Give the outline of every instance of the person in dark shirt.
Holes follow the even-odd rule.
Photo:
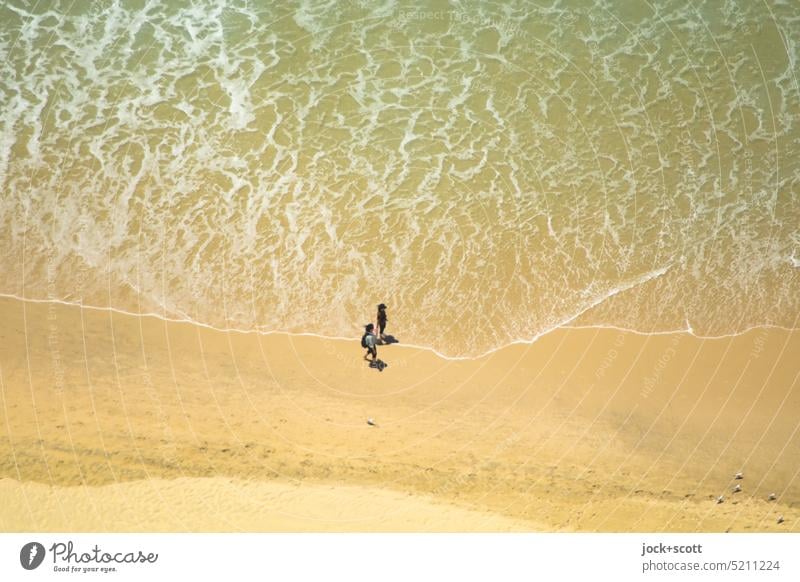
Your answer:
[[[387,321],[386,305],[382,303],[378,305],[377,317],[378,337],[382,340],[386,339],[384,333]]]

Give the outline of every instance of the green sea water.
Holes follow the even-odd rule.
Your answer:
[[[404,342],[435,347],[447,355],[476,355],[513,341],[527,341],[559,325],[618,326],[644,332],[682,330],[712,336],[737,333],[758,325],[797,327],[800,308],[800,87],[798,83],[800,7],[795,1],[762,1],[322,2],[174,1],[56,2],[9,0],[0,10],[0,293],[159,313],[223,327],[357,336],[380,301],[389,304],[390,329]]]

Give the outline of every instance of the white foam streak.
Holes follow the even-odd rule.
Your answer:
[[[741,336],[760,329],[774,329],[794,333],[798,329],[772,325],[754,326],[735,333],[711,336],[698,335],[689,330],[682,330],[647,332],[615,326],[602,325],[572,326],[568,324],[587,310],[599,304],[601,300],[582,312],[571,317],[563,323],[552,327],[528,340],[516,340],[486,351],[476,356],[458,356],[448,355],[428,346],[404,343],[393,346],[393,349],[411,348],[431,352],[441,359],[449,361],[469,361],[482,359],[514,345],[531,345],[548,334],[561,329],[608,329],[643,336],[654,336],[688,334],[699,339],[710,340],[728,339]],[[11,294],[0,293],[0,297],[36,304],[54,304],[88,310],[112,313],[131,317],[152,318],[171,323],[186,324],[222,333],[265,336],[310,337],[326,340],[353,342],[358,341],[358,337],[332,336],[308,332],[291,332],[276,330],[257,330],[215,326],[195,320],[182,313],[180,319],[153,312],[135,312],[112,307],[102,307],[56,299],[42,299],[22,297]]]

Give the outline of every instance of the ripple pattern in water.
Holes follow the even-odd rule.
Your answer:
[[[390,328],[408,342],[429,345],[451,355],[473,355],[514,340],[524,340],[567,321],[587,325],[617,325],[644,331],[686,329],[714,336],[761,325],[796,327],[800,306],[800,91],[797,72],[800,14],[793,2],[586,2],[246,2],[241,0],[70,2],[41,3],[12,0],[0,7],[0,273],[0,292],[185,316],[214,325],[350,336],[374,316],[374,304],[389,303]]]

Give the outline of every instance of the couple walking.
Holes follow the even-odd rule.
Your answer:
[[[384,333],[387,321],[386,309],[386,305],[382,303],[378,305],[377,317],[378,335],[375,334],[375,326],[372,322],[365,326],[365,332],[361,340],[362,347],[368,349],[363,359],[369,359],[368,356],[372,355],[372,362],[377,362],[377,345],[379,341],[383,341],[386,337]]]

